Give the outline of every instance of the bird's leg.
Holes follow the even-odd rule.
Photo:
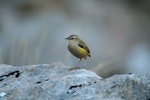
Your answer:
[[[74,68],[70,68],[69,70],[79,69],[81,67],[79,65],[82,59],[79,59],[78,63],[77,64]]]
[[[79,65],[82,59],[79,59],[78,63],[77,64],[77,65],[73,68],[78,69],[81,67]]]
[[[86,59],[84,59],[83,68],[85,67],[86,63]]]

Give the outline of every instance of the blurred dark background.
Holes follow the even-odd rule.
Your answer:
[[[30,65],[37,64],[50,64],[56,62],[61,62],[65,65],[69,66],[73,66],[77,63],[77,59],[73,56],[67,51],[67,42],[64,38],[71,34],[76,34],[80,36],[88,45],[91,51],[92,57],[86,61],[86,68],[94,71],[101,76],[106,77],[114,74],[127,73],[150,73],[150,7],[150,0],[0,0],[0,64],[8,64],[16,66]]]

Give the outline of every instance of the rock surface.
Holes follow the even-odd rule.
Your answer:
[[[101,78],[93,72],[83,69],[73,70],[69,71],[67,67],[60,63],[54,63],[56,64],[48,65],[46,64],[38,65],[22,66],[18,67],[6,65],[0,65],[0,100],[150,100],[150,74],[139,75],[137,74],[132,74],[116,75],[106,79]]]

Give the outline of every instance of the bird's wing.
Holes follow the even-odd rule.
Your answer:
[[[90,53],[90,51],[87,45],[81,40],[80,41],[78,44],[78,46],[79,46],[84,49],[87,50],[88,53]]]

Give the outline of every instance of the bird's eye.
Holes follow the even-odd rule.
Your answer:
[[[74,38],[71,38],[72,41]]]

